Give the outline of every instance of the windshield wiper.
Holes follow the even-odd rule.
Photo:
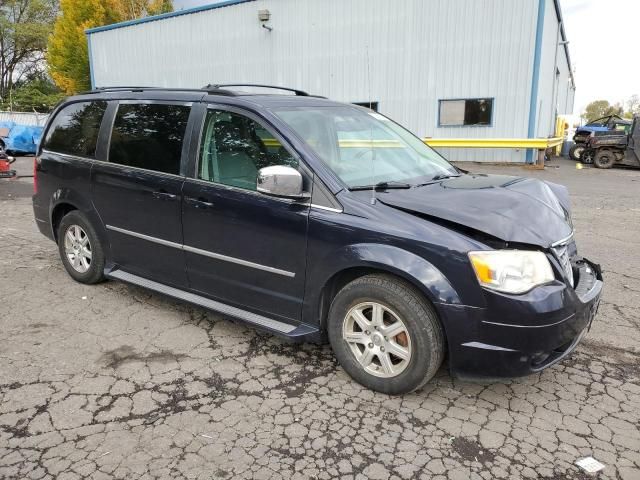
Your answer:
[[[440,180],[457,177],[462,176],[459,174],[438,174],[433,177],[432,177],[431,181],[435,181]]]
[[[440,180],[444,180],[444,179],[460,177],[462,175],[460,174],[438,174],[433,177],[432,177],[430,181],[416,185],[416,187],[420,187],[422,186],[429,185]]]
[[[407,183],[394,181],[382,181],[384,182],[379,182],[374,185],[362,185],[354,186],[349,188],[350,191],[370,190],[374,189],[376,190],[395,189],[408,189],[412,187],[412,185]]]

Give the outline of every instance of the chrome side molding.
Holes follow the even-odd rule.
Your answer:
[[[183,246],[181,244],[169,241],[155,237],[151,236],[109,225],[105,225],[107,229],[138,238],[173,248],[182,249]]]
[[[201,249],[143,234],[110,225],[106,225],[106,229],[169,247],[219,260],[237,264],[247,267],[261,270],[285,276],[292,278],[296,276],[295,272],[291,272],[273,267],[252,262],[234,257],[232,257]]]
[[[183,244],[182,248],[184,251],[220,260],[241,265],[248,267],[286,276],[289,277],[295,277],[295,273],[273,267],[263,265],[237,258],[227,256],[213,252],[192,247]]]

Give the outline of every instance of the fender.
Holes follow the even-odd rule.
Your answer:
[[[449,304],[458,305],[462,303],[458,294],[444,275],[432,264],[420,256],[398,247],[380,244],[362,243],[347,246],[330,254],[311,265],[309,270],[305,295],[303,318],[305,323],[315,324],[319,323],[318,314],[320,310],[321,295],[324,288],[336,274],[346,270],[359,267],[371,268],[393,274],[408,281],[419,289],[437,308],[438,304]]]
[[[59,188],[53,192],[49,204],[49,215],[50,219],[55,208],[59,205],[65,203],[72,205],[87,215],[93,208],[90,201],[79,194],[75,190],[65,187],[62,188]]]
[[[106,230],[102,221],[90,200],[76,191],[65,186],[54,191],[49,202],[49,219],[53,236],[55,239],[57,234],[54,230],[53,213],[58,205],[65,204],[71,205],[86,215],[91,224],[97,233],[106,255],[109,258],[110,247]]]

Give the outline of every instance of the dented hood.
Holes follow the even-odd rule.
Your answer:
[[[388,190],[377,193],[377,199],[386,205],[410,212],[437,218],[479,231],[507,242],[525,243],[548,248],[554,243],[566,238],[572,234],[569,202],[566,187],[532,178],[498,175],[467,174],[405,190]]]

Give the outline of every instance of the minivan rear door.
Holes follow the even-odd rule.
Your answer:
[[[108,233],[114,267],[146,278],[177,287],[188,286],[184,265],[184,255],[182,250],[181,193],[184,178],[181,174],[181,162],[188,149],[189,120],[191,109],[191,103],[179,102],[126,100],[119,102],[111,107],[113,117],[110,141],[108,145],[108,162],[96,162],[92,170],[93,201]]]
[[[272,165],[286,165],[301,168],[298,159],[273,130],[255,116],[246,111],[227,106],[212,106],[206,110],[202,125],[193,129],[200,132],[200,139],[193,138],[194,178],[187,178],[183,188],[183,223],[185,256],[191,288],[223,303],[289,323],[300,321],[304,290],[306,261],[306,241],[309,207],[308,202],[272,197],[256,191],[257,174],[260,168]]]

